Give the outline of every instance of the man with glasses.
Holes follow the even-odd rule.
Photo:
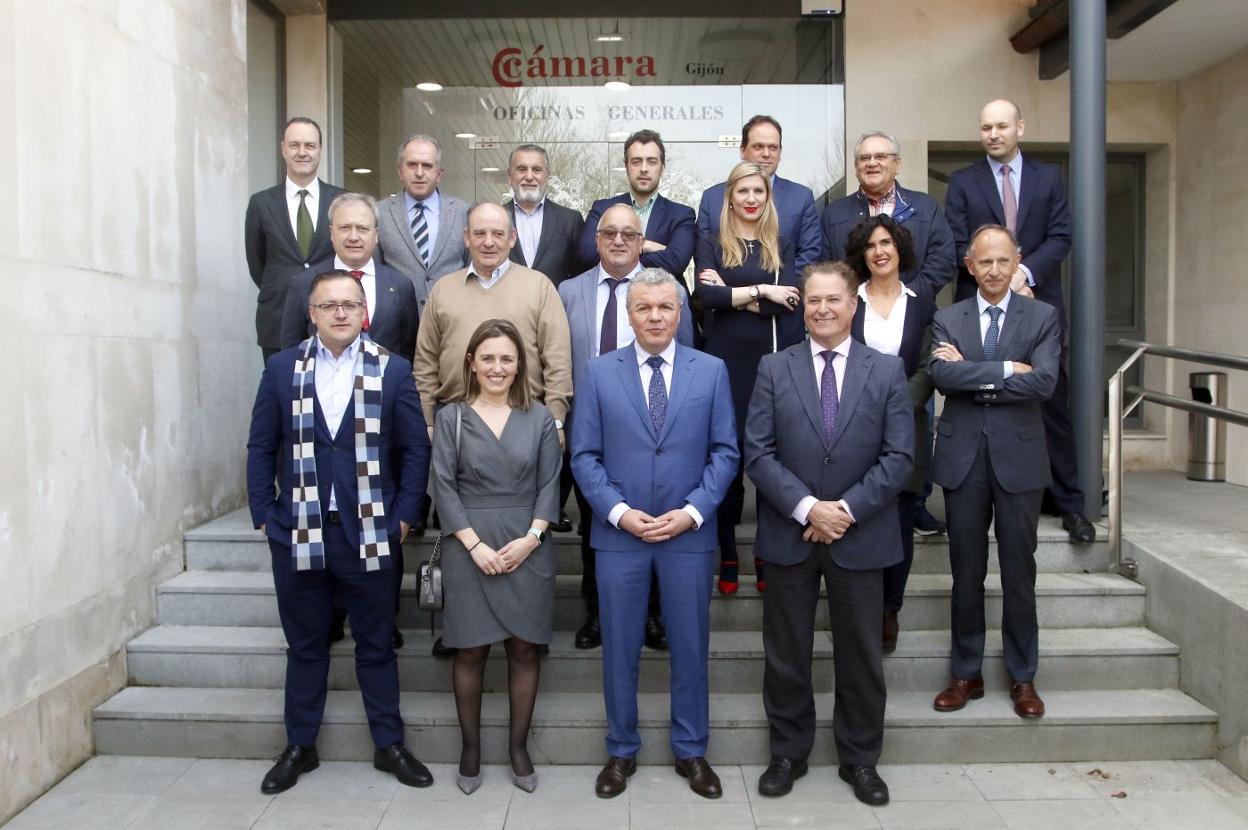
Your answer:
[[[573,390],[581,388],[589,360],[628,345],[635,339],[628,321],[626,297],[629,284],[642,269],[643,253],[647,240],[642,228],[642,220],[632,204],[618,203],[607,207],[595,225],[598,264],[585,273],[559,284],[559,295],[566,313],[571,333]],[[590,543],[590,506],[579,487],[574,488],[581,519],[582,595],[586,601],[587,621],[576,633],[575,646],[581,649],[597,648],[601,643],[595,552]],[[663,650],[667,648],[666,634],[661,621],[657,580],[652,577],[644,642],[650,649]],[[693,330],[689,314],[680,314],[676,337],[678,342],[690,348],[693,343]],[[568,423],[575,430],[575,402]],[[682,303],[688,305],[687,293],[681,290]]]
[[[822,215],[823,255],[824,260],[844,260],[846,241],[851,230],[864,219],[884,212],[910,232],[916,258],[915,268],[901,274],[901,280],[916,292],[922,291],[934,299],[941,288],[953,279],[957,266],[952,233],[936,201],[924,193],[907,189],[897,184],[896,179],[902,165],[900,144],[893,135],[875,130],[862,134],[855,147],[854,168],[860,187],[854,193],[828,204]]]

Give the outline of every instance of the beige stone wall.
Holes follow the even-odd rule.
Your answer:
[[[1243,126],[1248,122],[1248,49],[1182,81],[1178,86],[1177,211],[1175,271],[1177,276],[1173,304],[1174,342],[1197,349],[1248,355],[1245,321],[1248,311],[1248,278],[1244,275],[1248,256],[1248,144]],[[1227,427],[1227,480],[1248,485],[1248,428]],[[1248,412],[1248,372],[1228,372],[1229,388],[1228,406]],[[1172,462],[1181,470],[1186,462],[1186,415],[1176,419]],[[1210,369],[1177,362],[1173,367],[1175,394],[1187,395],[1187,372]]]
[[[154,585],[182,568],[181,531],[242,502],[244,441],[259,354],[254,344],[254,295],[241,255],[246,166],[245,2],[0,0],[0,208],[0,268],[7,324],[0,370],[0,433],[7,448],[0,490],[0,822],[90,755],[90,709],[125,682],[124,643],[153,622]]]

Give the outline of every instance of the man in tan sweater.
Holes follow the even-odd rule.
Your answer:
[[[419,327],[413,371],[427,422],[431,425],[438,405],[462,396],[465,353],[471,335],[482,322],[495,318],[508,320],[518,329],[526,347],[527,381],[534,396],[549,408],[559,429],[560,443],[564,443],[563,423],[567,416],[572,389],[570,332],[567,318],[556,288],[543,274],[509,260],[509,252],[518,239],[508,211],[496,203],[484,202],[473,206],[468,213],[465,240],[471,259],[470,265],[438,280],[431,291]]]

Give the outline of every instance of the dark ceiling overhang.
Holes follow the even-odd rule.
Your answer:
[[[629,17],[802,17],[801,0],[778,0],[761,4],[754,0],[635,0],[626,6],[609,9],[592,0],[547,0],[519,15],[517,3],[504,0],[428,0],[424,3],[413,0],[327,0],[327,15],[329,20],[347,20],[511,18],[539,14],[542,18],[619,16]]]
[[[1039,76],[1041,80],[1053,80],[1069,70],[1069,39],[1068,34],[1071,0],[1040,0],[1030,9],[1030,21],[1010,37],[1011,43],[1016,51],[1023,54],[1039,50]],[[1121,38],[1176,2],[1178,0],[1106,0],[1106,31],[1108,40]]]

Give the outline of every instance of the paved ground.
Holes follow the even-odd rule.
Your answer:
[[[668,767],[641,767],[625,794],[609,802],[595,798],[592,787],[597,768],[583,766],[539,767],[540,787],[531,795],[513,788],[503,767],[486,767],[484,785],[470,798],[454,787],[452,766],[433,766],[437,783],[428,790],[407,789],[365,763],[328,762],[302,778],[297,787],[275,798],[261,795],[258,788],[268,762],[101,756],[90,760],[8,824],[5,830],[235,830],[311,830],[454,830],[523,830],[708,827],[717,830],[748,830],[765,827],[870,828],[1035,828],[1039,830],[1186,828],[1209,830],[1248,827],[1248,784],[1214,761],[1168,762],[1085,762],[1067,764],[901,765],[880,768],[892,791],[893,804],[874,810],[856,802],[831,767],[816,768],[784,799],[762,799],[755,790],[760,767],[720,767],[726,795],[716,803],[699,799]]]

